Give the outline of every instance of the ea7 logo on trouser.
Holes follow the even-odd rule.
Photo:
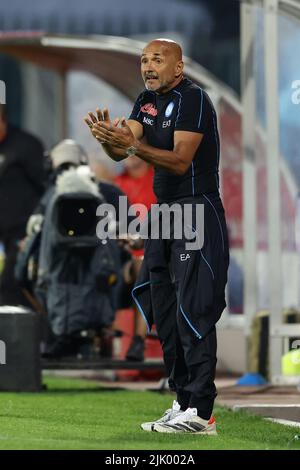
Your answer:
[[[188,254],[180,254],[180,259],[181,261],[185,261],[189,259],[190,257],[190,255]]]
[[[6,363],[6,345],[4,341],[0,340],[0,365],[5,365]]]

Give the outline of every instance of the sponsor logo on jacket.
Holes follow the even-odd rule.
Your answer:
[[[148,125],[153,126],[154,124],[154,120],[146,117],[147,116],[144,116],[143,120],[143,124],[144,123]]]
[[[141,107],[141,112],[149,114],[154,117],[157,116],[158,112],[154,104],[152,103],[147,103]]]

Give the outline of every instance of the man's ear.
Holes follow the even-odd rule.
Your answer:
[[[184,65],[183,61],[178,61],[176,65],[176,72],[175,77],[177,78],[182,74]]]

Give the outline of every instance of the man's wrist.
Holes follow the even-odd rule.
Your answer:
[[[133,144],[126,148],[125,152],[127,156],[132,156],[137,154],[140,144],[141,143],[137,140],[133,142]]]

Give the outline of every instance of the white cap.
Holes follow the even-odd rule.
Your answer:
[[[87,163],[87,155],[83,148],[72,139],[65,139],[58,144],[50,151],[50,155],[54,169],[65,163],[70,163],[76,166],[78,166],[84,163]]]

